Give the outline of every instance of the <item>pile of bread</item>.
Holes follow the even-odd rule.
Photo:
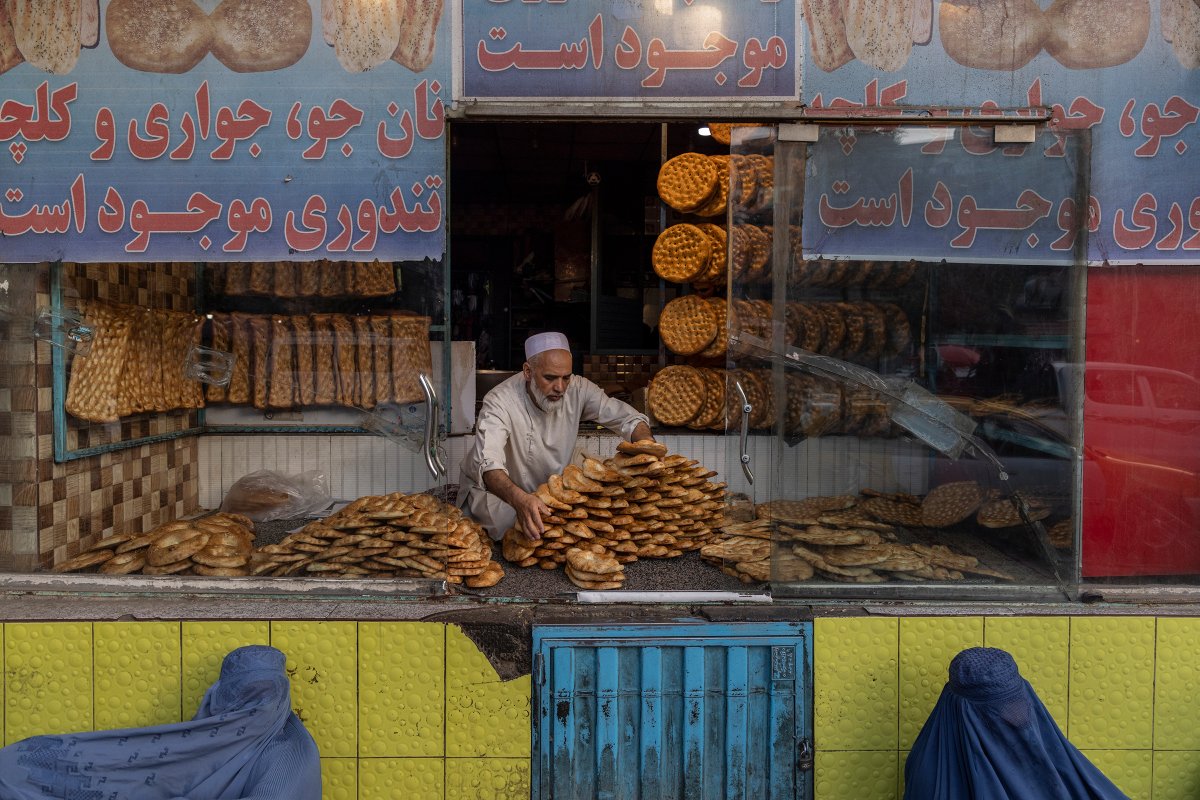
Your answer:
[[[619,443],[616,456],[602,461],[585,456],[582,466],[571,465],[538,487],[535,494],[549,509],[541,539],[530,539],[518,524],[503,534],[502,552],[507,561],[522,567],[537,567],[548,570],[564,567],[568,579],[583,589],[610,589],[622,587],[625,579],[623,565],[644,558],[672,558],[702,547],[713,536],[713,528],[723,523],[725,484],[711,482],[716,473],[681,455],[668,455],[666,446],[651,440]]]
[[[120,534],[101,539],[75,557],[54,566],[55,572],[97,571],[104,574],[195,575],[210,577],[245,576],[252,573],[254,525],[250,519],[238,514],[219,513],[189,521],[171,521],[158,526],[149,532]]]
[[[213,294],[229,296],[261,296],[276,299],[302,298],[373,297],[392,295],[397,291],[394,266],[389,262],[336,262],[322,260],[306,262],[234,262],[218,265],[210,265],[207,271],[210,277],[209,289]]]
[[[754,520],[731,523],[723,527],[717,540],[701,549],[701,557],[744,582],[799,582],[814,578],[843,583],[880,583],[888,581],[958,581],[971,574],[1011,582],[1013,576],[981,564],[977,557],[955,551],[944,544],[921,540],[919,528],[924,524],[921,498],[901,493],[886,494],[867,489],[858,495],[812,497],[797,501],[779,500],[757,505]],[[944,515],[935,509],[935,522],[944,523]],[[944,504],[934,502],[930,508],[940,509]]]
[[[279,543],[261,546],[253,553],[253,573],[272,576],[384,578],[403,577],[440,580],[473,588],[492,587],[504,577],[503,567],[492,559],[491,541],[477,522],[465,517],[459,509],[428,494],[395,493],[360,497],[329,517],[314,521],[295,532],[287,534]]]

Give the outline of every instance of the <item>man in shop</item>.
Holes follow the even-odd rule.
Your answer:
[[[474,444],[462,462],[462,491],[458,501],[463,510],[485,527],[492,539],[499,539],[517,521],[530,538],[539,539],[544,529],[542,517],[551,511],[533,492],[553,474],[561,473],[573,456],[580,422],[595,422],[631,441],[652,439],[648,418],[627,404],[609,396],[595,384],[585,378],[572,375],[572,358],[568,340],[562,333],[550,332],[532,335],[525,342],[525,360],[521,372],[500,383],[485,396],[477,422]]]

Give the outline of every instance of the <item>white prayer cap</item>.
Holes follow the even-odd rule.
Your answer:
[[[564,334],[557,332],[546,332],[533,335],[525,340],[525,356],[527,361],[542,352],[559,349],[570,351],[569,341]]]

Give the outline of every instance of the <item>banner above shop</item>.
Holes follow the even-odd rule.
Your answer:
[[[818,141],[807,148],[801,240],[804,257],[890,260],[914,258],[925,261],[1070,263],[1076,259],[1082,215],[1076,211],[1082,191],[1082,148],[1078,137],[1060,137],[1048,132],[1035,144],[995,145],[991,129],[971,127],[823,127]],[[1055,158],[1044,155],[1054,148]]]
[[[804,0],[804,100],[810,109],[864,111],[878,106],[931,108],[931,116],[964,108],[985,111],[1045,107],[1051,110],[1053,130],[1091,132],[1088,259],[1094,262],[1140,262],[1197,263],[1200,259],[1200,126],[1200,5],[1194,0],[892,0],[887,2]],[[855,249],[851,236],[841,237],[846,248]]]
[[[799,84],[797,4],[792,0],[551,0],[462,0],[462,97],[469,100],[544,100],[602,102],[721,99],[729,108],[749,101],[798,100]]]
[[[0,25],[0,158],[5,161],[0,198],[0,260],[8,262],[247,261],[332,259],[348,261],[441,259],[445,250],[445,163],[444,110],[450,84],[450,37],[440,0],[409,4],[351,0],[204,0],[171,5],[126,0],[49,0],[24,4]],[[82,16],[59,22],[82,4]]]

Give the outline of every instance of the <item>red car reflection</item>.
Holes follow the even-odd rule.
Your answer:
[[[1085,577],[1182,574],[1200,572],[1200,381],[1179,371],[1141,365],[1089,361],[1084,372],[1083,571]],[[1059,384],[1069,391],[1077,386],[1075,365],[1062,365]]]

